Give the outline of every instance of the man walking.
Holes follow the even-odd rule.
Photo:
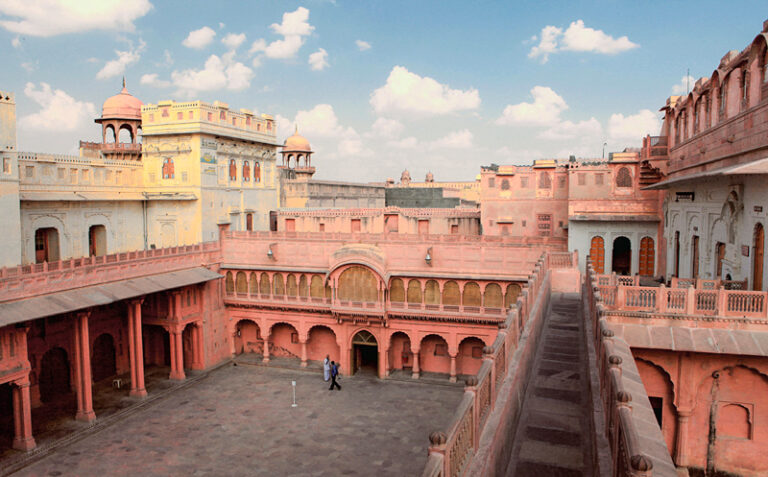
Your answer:
[[[338,390],[341,390],[341,386],[337,383],[338,369],[338,365],[333,361],[331,361],[331,386],[329,387],[329,391],[333,390],[334,386],[338,387]]]

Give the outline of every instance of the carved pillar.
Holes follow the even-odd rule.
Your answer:
[[[307,352],[307,337],[300,337],[301,351],[301,362],[300,366],[303,367],[307,367],[308,365]]]
[[[675,463],[678,467],[687,467],[688,464],[687,459],[688,431],[688,424],[692,411],[690,410],[678,410],[677,427],[677,431],[674,457]]]
[[[183,357],[182,330],[178,327],[173,327],[170,331],[170,338],[171,370],[169,377],[172,380],[185,380]]]
[[[96,419],[93,409],[92,398],[92,378],[90,356],[90,347],[88,323],[89,312],[76,313],[75,324],[75,365],[77,369],[76,378],[77,408],[76,419],[87,422]]]
[[[455,352],[451,354],[449,352],[450,358],[450,376],[449,381],[453,383],[458,381],[457,380],[457,370],[456,361],[458,352]]]
[[[203,351],[202,348],[202,322],[195,325],[192,329],[192,337],[193,357],[192,368],[195,369],[200,370],[204,368],[202,356]]]
[[[144,397],[148,394],[145,388],[144,371],[143,344],[143,340],[141,320],[141,305],[143,300],[131,300],[128,305],[129,313],[129,356],[131,372],[131,386],[130,395],[137,397]]]
[[[387,370],[388,366],[387,365],[388,349],[384,349],[383,347],[379,347],[378,360],[378,375],[379,379],[385,379],[387,375]]]
[[[32,434],[31,413],[31,408],[29,388],[29,379],[24,379],[14,383],[13,392],[14,430],[13,448],[18,450],[27,451],[34,449],[37,446]]]
[[[414,348],[416,349],[412,349],[413,358],[412,379],[419,379],[420,375],[419,360],[419,356],[420,348]]]
[[[263,362],[267,364],[270,360],[269,347],[269,339],[270,335],[266,334],[264,337],[263,356]]]

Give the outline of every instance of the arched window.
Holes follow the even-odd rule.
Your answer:
[[[729,79],[725,78],[722,83],[719,90],[719,96],[718,115],[722,118],[726,117],[727,97],[727,80]]]
[[[551,180],[550,176],[548,172],[542,172],[539,177],[539,188],[544,189],[550,189],[551,187]]]
[[[163,179],[174,179],[174,162],[172,158],[165,158],[163,161],[162,171],[162,175]]]
[[[226,274],[225,283],[225,289],[227,293],[233,293],[235,289],[235,285],[233,276],[232,272],[228,271]]]
[[[129,125],[122,125],[119,130],[119,143],[133,143],[133,133]]]
[[[362,266],[352,266],[342,272],[338,280],[338,298],[343,301],[366,302],[372,303],[378,301],[378,280],[372,271]]]
[[[237,177],[236,161],[233,158],[230,162],[229,171],[230,180],[232,181],[236,181]]]
[[[596,273],[600,274],[604,273],[604,257],[605,253],[604,248],[604,239],[599,236],[595,236],[591,239],[590,254],[590,258],[592,263],[593,269]]]
[[[503,302],[501,288],[497,283],[491,283],[486,286],[485,291],[483,298],[484,307],[500,308],[503,306]]]
[[[248,162],[247,160],[243,162],[242,176],[244,181],[250,181],[250,169],[249,160]]]
[[[260,163],[255,161],[254,165],[254,169],[253,173],[254,181],[255,183],[259,183],[261,178],[261,174]]]
[[[501,183],[501,189],[504,190],[509,190],[510,186],[508,179],[503,179]]]
[[[235,281],[237,293],[247,293],[248,287],[246,274],[243,272],[237,272]]]
[[[481,297],[480,288],[478,284],[474,282],[467,282],[464,286],[462,297],[462,305],[467,306],[475,306],[477,307],[481,306]]]
[[[622,167],[617,171],[616,182],[616,186],[622,188],[632,188],[632,179],[630,171],[627,167]]]
[[[390,283],[390,287],[389,291],[390,297],[390,302],[401,303],[405,301],[405,292],[404,285],[402,280],[398,278],[394,278]]]

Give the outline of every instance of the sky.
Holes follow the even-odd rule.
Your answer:
[[[603,153],[639,146],[645,134],[657,135],[661,125],[660,109],[670,95],[685,93],[698,77],[710,76],[726,51],[744,49],[760,31],[768,12],[764,1],[731,1],[725,9],[721,1],[492,1],[308,0],[304,1],[208,0],[0,0],[0,45],[4,45],[0,89],[16,94],[18,150],[76,154],[79,140],[100,140],[100,127],[92,121],[100,115],[103,101],[120,91],[124,75],[130,92],[147,104],[165,100],[225,101],[234,109],[244,108],[273,115],[278,121],[280,143],[297,128],[312,144],[317,179],[367,182],[399,177],[406,167],[415,181],[432,171],[437,181],[472,180],[483,164],[527,164],[539,158],[600,158]]]

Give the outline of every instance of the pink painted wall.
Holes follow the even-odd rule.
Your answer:
[[[272,327],[270,339],[270,355],[278,357],[290,357],[297,358],[301,356],[301,346],[299,342],[292,342],[292,334],[298,334],[296,329],[291,325],[284,323],[278,323]]]
[[[309,333],[309,339],[307,343],[308,360],[323,361],[328,354],[331,361],[339,362],[341,357],[340,351],[337,342],[336,336],[330,328],[323,326],[314,326]]]

